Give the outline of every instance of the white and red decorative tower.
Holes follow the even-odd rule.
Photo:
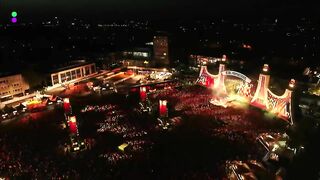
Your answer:
[[[251,89],[252,85],[246,84],[245,83],[243,87],[239,88],[240,93],[238,93],[248,99],[251,105],[270,112],[274,114],[278,117],[292,124],[293,124],[292,114],[291,109],[292,103],[291,105],[292,92],[295,86],[296,81],[292,78],[289,84],[289,88],[285,92],[283,95],[280,96],[273,94],[269,88],[270,79],[269,70],[269,64],[264,64],[262,71],[259,76],[258,84],[253,96],[251,96]],[[226,71],[226,66],[225,64],[226,60],[226,56],[224,55],[219,66],[219,72],[216,76],[209,73],[206,66],[204,64],[201,68],[199,77],[198,82],[203,85],[214,90],[215,94],[214,98],[209,101],[216,105],[220,106],[227,107],[228,96],[225,85],[225,79],[227,75],[233,75],[237,74],[245,79],[248,79],[246,76],[240,73],[232,71]],[[251,82],[246,80],[246,83]]]
[[[259,75],[258,85],[257,86],[256,91],[251,101],[251,105],[262,109],[266,109],[267,108],[268,98],[268,89],[270,81],[270,75],[268,74],[269,70],[269,66],[268,64],[264,64],[263,68],[263,72]]]
[[[206,86],[208,88],[212,88],[215,82],[215,76],[210,74],[207,69],[206,63],[204,63],[201,67],[200,73],[198,78],[197,83],[198,83],[203,86]]]
[[[220,93],[218,94],[227,94],[227,93],[224,81],[225,81],[225,76],[227,76],[223,73],[226,69],[226,64],[225,64],[227,60],[226,54],[225,56],[224,54],[219,65],[219,70],[216,80],[215,78],[215,83],[213,87],[213,89],[217,91],[218,92]]]
[[[278,96],[274,94],[269,90],[268,91],[268,99],[267,110],[275,114],[280,118],[287,121],[291,124],[293,124],[292,109],[292,100],[291,102],[292,97],[292,93],[295,86],[296,81],[293,79],[291,79],[288,86],[289,86],[286,90],[284,94],[280,96]]]
[[[225,64],[227,59],[226,55],[223,55],[223,56],[221,59],[219,66],[219,72],[217,75],[213,75],[208,72],[206,64],[207,62],[208,61],[204,61],[201,67],[199,77],[197,81],[200,85],[206,86],[208,88],[212,88],[217,91],[218,91],[223,94],[226,94],[226,90],[224,82],[225,78],[225,75],[223,74],[224,70],[225,72],[226,66]]]

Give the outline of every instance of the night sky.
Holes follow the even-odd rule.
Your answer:
[[[0,4],[1,14],[9,12],[12,10],[17,10],[27,17],[34,16],[34,17],[50,15],[88,16],[123,17],[169,17],[212,16],[223,15],[260,14],[287,14],[308,15],[319,14],[319,6],[310,0],[298,1],[300,0],[183,0],[103,0],[2,0]]]

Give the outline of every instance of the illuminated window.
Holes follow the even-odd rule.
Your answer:
[[[74,70],[72,71],[71,72],[71,79],[76,79],[76,71]]]
[[[85,67],[85,75],[89,75],[90,73],[89,67]]]
[[[71,74],[69,70],[66,74],[66,77],[67,81],[71,80]]]
[[[79,68],[78,70],[77,68],[76,73],[77,78],[80,78],[81,76],[81,72]]]
[[[60,83],[59,82],[58,75],[54,75],[53,78],[53,85]]]
[[[65,82],[66,78],[66,77],[65,73],[61,73],[63,74],[60,74],[61,80],[61,82]]]
[[[91,73],[95,73],[95,65],[92,65],[91,68]]]

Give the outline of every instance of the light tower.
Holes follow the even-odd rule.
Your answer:
[[[78,128],[77,123],[76,116],[69,116],[67,121],[69,126],[69,130],[72,135],[76,135],[77,137],[78,133]]]
[[[144,85],[144,87],[140,87],[140,99],[142,102],[146,101],[147,95],[147,89]]]
[[[270,81],[270,75],[268,74],[269,70],[269,66],[268,64],[264,64],[262,71],[262,73],[260,73],[257,87],[256,91],[251,101],[251,105],[262,109],[266,109],[267,108],[268,98],[268,89]]]
[[[64,111],[66,115],[71,114],[72,114],[72,109],[69,98],[65,98],[64,97],[63,102]]]
[[[167,104],[167,100],[159,100],[159,111],[160,117],[168,117],[168,111]]]

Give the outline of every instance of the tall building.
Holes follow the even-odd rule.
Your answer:
[[[170,64],[169,59],[169,54],[168,37],[166,36],[154,36],[153,42],[154,58],[156,62],[157,65],[162,65],[166,66]]]
[[[16,75],[0,76],[0,101],[4,101],[7,98],[11,98],[14,96],[21,96],[25,94],[26,90],[30,89],[28,83],[24,80],[21,74],[14,74]]]

